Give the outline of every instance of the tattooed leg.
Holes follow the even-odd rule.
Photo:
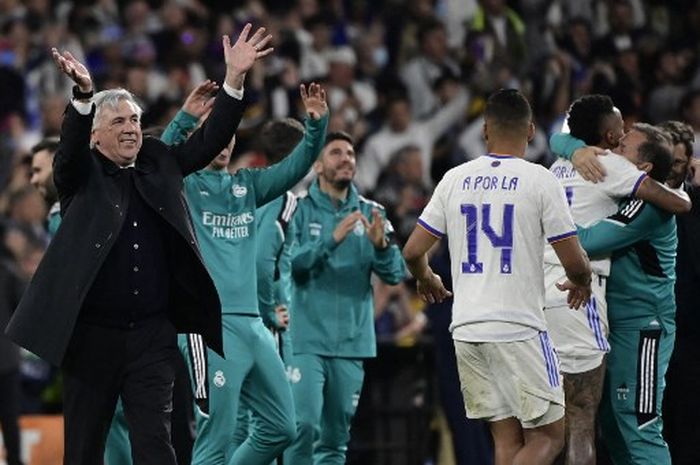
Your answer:
[[[564,374],[564,386],[566,402],[566,465],[595,465],[596,461],[595,438],[595,417],[601,397],[605,368],[605,358],[600,366],[587,372],[572,374]]]

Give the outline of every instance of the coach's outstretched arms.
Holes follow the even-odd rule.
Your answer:
[[[428,263],[427,252],[439,240],[434,236],[421,227],[416,227],[409,238],[403,250],[403,256],[411,273],[416,280],[417,291],[423,300],[429,303],[437,303],[441,302],[446,298],[451,297],[452,293],[446,289],[439,275],[433,272]]]
[[[81,183],[85,182],[90,154],[90,133],[92,118],[72,118],[66,117],[63,122],[61,132],[61,143],[54,158],[54,178],[60,199],[75,191]],[[83,107],[79,114],[87,115],[91,112],[90,97],[94,90],[91,77],[86,67],[82,64],[68,51],[60,53],[56,48],[52,48],[52,56],[58,70],[67,75],[75,84],[80,94],[86,94],[77,99],[77,105]],[[79,115],[78,108],[75,103],[66,109],[66,115]]]
[[[568,279],[563,283],[557,283],[557,288],[563,292],[568,292],[567,302],[570,308],[578,309],[587,303],[591,295],[591,274],[592,272],[588,258],[579,241],[576,236],[571,236],[551,244],[564,268]]]
[[[265,34],[265,28],[259,28],[252,36],[248,37],[252,27],[250,24],[246,24],[236,42],[232,45],[229,36],[223,36],[222,41],[226,66],[226,74],[223,86],[223,92],[219,92],[213,103],[210,115],[206,122],[184,143],[172,149],[180,165],[183,175],[187,175],[204,167],[228,145],[239,124],[244,111],[243,96],[243,85],[246,74],[252,67],[256,61],[268,55],[274,49],[267,47],[272,37]]]

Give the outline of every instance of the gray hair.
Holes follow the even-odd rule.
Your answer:
[[[132,103],[136,108],[140,120],[143,110],[132,93],[125,89],[121,88],[117,88],[115,89],[109,89],[98,92],[94,95],[93,100],[96,108],[93,120],[92,129],[96,129],[97,122],[101,120],[103,110],[107,108],[113,111],[117,111],[120,101],[125,100]]]

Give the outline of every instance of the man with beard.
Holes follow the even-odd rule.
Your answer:
[[[297,417],[297,438],[285,456],[285,464],[297,465],[313,463],[344,464],[351,420],[357,407],[364,377],[363,359],[376,356],[371,278],[373,272],[387,284],[397,284],[404,278],[405,269],[399,248],[390,242],[394,232],[387,220],[382,206],[359,195],[352,181],[355,173],[356,163],[353,139],[347,133],[330,133],[314,169],[319,178],[310,186],[308,195],[299,199],[296,212],[288,228],[291,241],[289,253],[292,278],[292,322],[290,326],[294,353],[292,362],[291,379]]]
[[[44,198],[49,208],[48,223],[48,231],[50,236],[54,236],[60,224],[60,206],[58,202],[58,194],[53,179],[53,161],[55,153],[59,146],[59,142],[58,138],[46,138],[32,148],[31,176],[30,182]]]

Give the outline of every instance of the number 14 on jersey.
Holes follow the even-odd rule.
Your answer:
[[[486,250],[482,249],[482,253],[491,254],[496,253],[500,248],[500,274],[512,274],[513,229],[514,209],[514,204],[504,204],[502,216],[502,226],[500,234],[495,231],[491,223],[492,207],[489,203],[478,206],[473,204],[460,204],[461,214],[465,216],[466,226],[467,261],[462,263],[462,273],[469,274],[480,274],[484,272],[483,262],[478,261],[479,241],[479,230],[483,232],[490,243],[490,248]]]

